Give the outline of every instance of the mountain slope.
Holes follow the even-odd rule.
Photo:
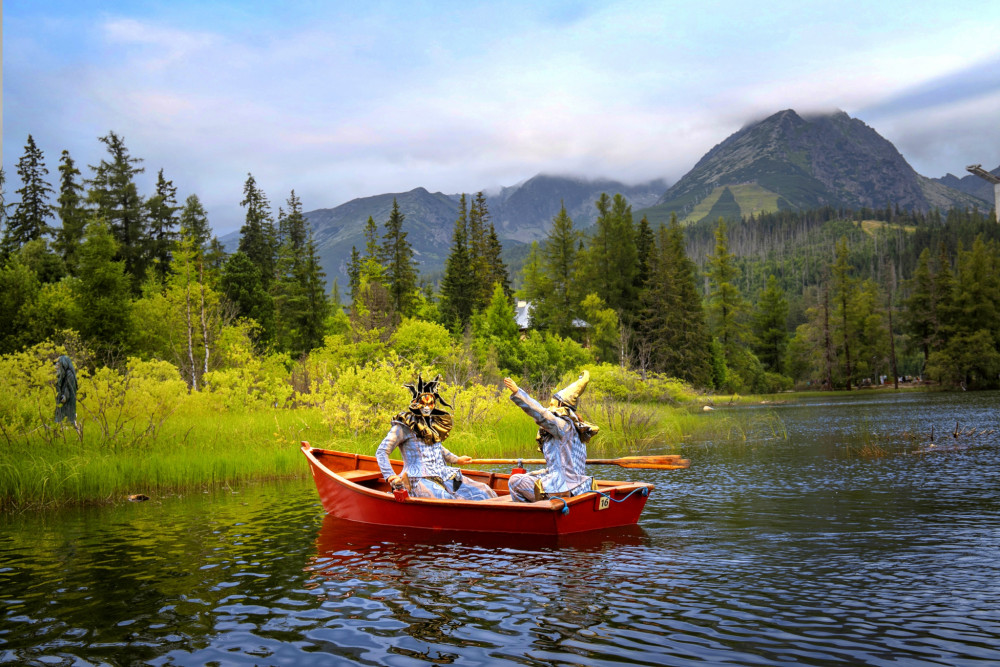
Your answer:
[[[936,183],[964,192],[983,200],[990,206],[994,205],[994,193],[993,184],[980,177],[970,173],[963,178],[959,178],[952,174],[948,173],[944,177],[932,179]],[[990,171],[992,175],[1000,177],[1000,165],[997,168]]]
[[[728,188],[733,200],[724,210],[731,218],[769,210],[806,209],[830,206],[852,209],[883,208],[889,204],[914,211],[977,204],[977,198],[921,176],[914,171],[892,144],[867,125],[843,112],[804,117],[791,110],[785,110],[743,128],[712,149],[651,208],[642,211],[653,222],[665,222],[674,211],[683,222],[695,222],[717,213],[703,203],[710,198],[728,197],[723,191]]]
[[[593,180],[545,175],[538,175],[521,184],[510,188],[504,188],[498,193],[487,196],[487,203],[499,238],[528,242],[544,237],[553,219],[559,212],[560,206],[564,204],[576,228],[581,229],[591,226],[595,222],[597,215],[595,203],[602,193],[623,195],[635,209],[652,206],[667,188],[667,183],[661,179],[633,186],[606,179]]]
[[[415,253],[419,271],[426,275],[442,271],[450,246],[455,221],[458,216],[460,196],[429,192],[422,187],[403,193],[391,193],[355,199],[334,208],[317,209],[304,214],[312,228],[322,264],[329,283],[336,279],[344,286],[352,247],[363,253],[365,245],[363,231],[369,216],[375,221],[381,235],[395,198],[404,217],[404,229]],[[596,201],[602,193],[623,194],[634,207],[652,205],[668,186],[661,180],[633,186],[606,179],[595,180],[547,175],[538,175],[522,183],[485,196],[488,210],[498,235],[505,247],[505,253],[523,259],[524,252],[518,252],[518,246],[544,237],[563,203],[577,228],[587,228],[596,220]],[[230,252],[236,251],[239,241],[239,233],[231,233],[220,239]]]

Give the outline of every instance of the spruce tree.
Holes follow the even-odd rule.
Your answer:
[[[649,264],[651,255],[655,252],[655,238],[647,218],[644,215],[638,226],[636,238],[637,268],[635,278],[635,286],[637,292],[644,289],[649,277]]]
[[[87,218],[87,213],[83,206],[85,196],[83,185],[76,180],[81,175],[68,151],[64,150],[61,155],[59,168],[60,182],[57,213],[62,225],[56,235],[55,249],[63,259],[70,274],[75,275],[77,271],[79,247],[82,242]]]
[[[197,195],[193,194],[188,196],[181,211],[179,221],[184,236],[190,239],[193,249],[203,253],[207,251],[209,242],[212,236],[207,214]]]
[[[145,171],[140,165],[143,159],[131,157],[122,137],[113,132],[98,139],[106,148],[111,160],[103,160],[96,166],[90,165],[93,175],[86,183],[89,187],[87,200],[96,207],[96,216],[106,221],[118,247],[118,258],[123,261],[126,274],[130,277],[133,291],[137,294],[145,275],[146,266],[147,224],[142,198],[138,193],[134,178]]]
[[[325,293],[325,275],[320,266],[315,243],[309,230],[309,225],[302,212],[301,202],[292,190],[287,202],[288,213],[280,217],[280,235],[282,243],[279,253],[277,278],[272,289],[275,309],[276,335],[280,346],[292,353],[293,357],[299,357],[322,344],[323,327],[330,308]]]
[[[336,281],[334,281],[334,299],[329,298],[326,293],[325,275],[321,265],[315,239],[311,233],[305,245],[303,256],[304,260],[301,267],[301,279],[307,307],[299,324],[299,342],[302,350],[310,351],[323,345],[326,331],[326,322],[332,310],[331,302],[336,303],[340,299],[336,293]]]
[[[177,189],[171,181],[166,180],[162,168],[158,173],[155,189],[155,194],[146,201],[148,228],[147,247],[148,245],[147,257],[162,282],[169,273],[174,248],[179,236],[176,230],[178,223],[177,211],[181,208],[177,205],[176,193]]]
[[[360,284],[362,269],[362,263],[361,256],[356,246],[352,246],[351,255],[347,267],[347,274],[349,282],[349,294],[352,303],[358,296],[358,292]]]
[[[459,205],[459,214],[455,221],[451,244],[441,284],[441,315],[445,325],[458,332],[464,331],[469,324],[473,313],[474,297],[473,292],[474,276],[471,268],[468,238],[468,219],[466,195],[462,193]]]
[[[237,251],[226,260],[220,280],[220,285],[229,302],[235,306],[237,316],[254,320],[261,328],[256,344],[265,346],[273,340],[274,328],[274,303],[272,297],[264,287],[261,268],[242,251]]]
[[[124,260],[115,260],[120,253],[116,247],[117,243],[105,222],[100,219],[94,219],[86,227],[84,241],[80,250],[79,280],[76,284],[76,296],[81,312],[80,334],[91,342],[98,351],[108,354],[117,354],[128,351],[131,334],[131,307],[130,278],[126,273]]]
[[[912,339],[921,351],[923,360],[922,366],[926,366],[931,350],[935,345],[937,326],[935,310],[934,285],[931,264],[930,249],[924,248],[919,257],[917,266],[908,285],[910,295],[905,301],[905,329],[912,335]]]
[[[544,255],[540,245],[537,241],[533,241],[529,248],[529,252],[522,270],[522,287],[521,292],[527,302],[531,304],[529,326],[533,329],[546,330],[550,328],[550,319],[556,315],[554,308],[548,306],[553,294],[552,281],[546,269]]]
[[[417,271],[412,247],[407,238],[407,232],[403,231],[404,214],[400,212],[396,199],[394,197],[391,213],[385,224],[382,253],[385,260],[387,285],[394,311],[404,318],[412,315],[416,299],[415,295],[417,287]]]
[[[502,258],[503,248],[492,222],[488,226],[485,261],[488,269],[487,278],[494,285],[499,284],[509,300],[513,297],[508,268]]]
[[[657,242],[650,256],[649,270],[650,274],[646,289],[642,294],[642,309],[638,324],[639,334],[651,357],[651,365],[654,370],[683,379],[699,387],[711,386],[712,371],[709,362],[711,358],[711,340],[706,323],[701,297],[696,282],[695,265],[686,255],[684,234],[674,214],[669,227],[661,225],[657,233]]]
[[[611,198],[603,192],[596,203],[598,214],[585,254],[581,259],[581,276],[584,281],[584,290],[598,295],[607,306],[615,310],[624,323],[629,324],[637,306],[637,290],[636,276],[639,270],[635,228],[633,224],[631,207],[620,193]]]
[[[753,317],[754,351],[767,370],[777,373],[783,373],[783,364],[789,336],[787,328],[788,302],[775,276],[771,273],[767,280],[766,286],[760,295]]]
[[[857,332],[854,324],[855,314],[852,308],[853,300],[858,286],[852,275],[853,268],[849,260],[849,248],[846,236],[842,236],[836,243],[834,261],[830,268],[834,295],[834,310],[837,321],[845,363],[844,374],[847,389],[851,390],[854,371],[852,357],[852,348]]]
[[[469,212],[468,233],[469,261],[471,274],[475,281],[473,287],[473,307],[477,312],[486,308],[490,301],[493,293],[488,256],[488,227],[490,223],[490,218],[484,194],[480,190],[472,201]]]
[[[275,277],[277,246],[277,234],[266,195],[259,189],[253,175],[249,173],[243,188],[244,197],[240,205],[246,209],[245,221],[240,231],[241,236],[238,249],[248,259],[259,268],[261,285],[264,290],[268,292]]]
[[[722,345],[728,362],[734,361],[739,348],[749,342],[749,333],[745,320],[747,313],[747,307],[736,284],[739,274],[734,255],[729,251],[726,224],[721,217],[715,235],[716,242],[714,252],[709,258],[708,276],[710,281],[709,310],[713,332]]]
[[[955,332],[955,323],[957,319],[956,304],[956,286],[955,277],[951,267],[951,260],[946,246],[943,241],[939,246],[937,265],[933,281],[934,307],[934,319],[937,327],[934,338],[937,349],[943,349],[949,342]]]
[[[206,264],[206,270],[213,278],[213,283],[221,273],[228,256],[224,246],[217,236],[213,236],[208,245],[205,256]]]
[[[53,230],[46,221],[54,216],[49,200],[54,191],[45,178],[49,172],[44,163],[44,155],[35,143],[33,138],[29,133],[23,156],[18,160],[17,169],[22,185],[16,192],[20,199],[8,219],[2,243],[2,256],[7,257],[30,241],[43,238],[51,234]]]
[[[581,308],[582,296],[577,293],[574,278],[576,269],[577,251],[580,235],[575,229],[563,202],[561,208],[554,219],[542,247],[543,265],[547,276],[549,293],[542,304],[536,304],[536,308],[543,308],[547,325],[552,332],[567,338],[573,331],[573,322],[578,316]]]
[[[364,235],[366,243],[364,256],[361,261],[360,281],[370,283],[375,281],[384,287],[387,281],[386,274],[386,269],[383,263],[382,247],[379,241],[378,228],[372,216],[369,216],[364,229]]]

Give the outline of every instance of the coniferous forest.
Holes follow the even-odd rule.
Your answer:
[[[170,363],[192,392],[213,391],[229,382],[226,373],[255,359],[268,359],[295,392],[309,391],[310,359],[334,341],[353,350],[340,361],[355,368],[383,360],[390,350],[404,359],[427,362],[453,383],[495,383],[508,374],[533,387],[549,386],[584,364],[610,364],[647,378],[674,377],[701,391],[760,393],[799,387],[848,389],[914,378],[950,387],[989,388],[1000,386],[1000,228],[991,211],[905,211],[889,202],[883,210],[780,211],[738,220],[652,226],[619,194],[604,194],[595,202],[597,222],[579,230],[564,209],[552,220],[543,240],[533,243],[521,270],[511,275],[482,193],[461,200],[444,271],[435,285],[419,276],[404,216],[395,204],[387,220],[367,220],[364,248],[353,248],[344,287],[324,275],[311,231],[294,190],[276,206],[250,173],[235,199],[246,213],[236,253],[225,253],[196,194],[183,196],[160,169],[152,192],[139,192],[135,179],[146,168],[114,131],[99,139],[107,152],[99,164],[82,167],[64,150],[53,173],[30,135],[14,175],[3,174],[0,354],[11,355],[46,342],[65,347],[84,367],[122,367],[132,359]],[[530,328],[520,329],[514,317],[517,301],[530,303]],[[427,357],[431,341],[441,341],[440,350]]]

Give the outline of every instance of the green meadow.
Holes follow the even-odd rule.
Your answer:
[[[0,358],[0,371],[11,386],[0,397],[0,505],[7,512],[69,504],[125,502],[132,493],[153,496],[189,493],[277,478],[306,478],[309,469],[298,448],[303,440],[316,446],[372,455],[388,429],[392,415],[407,407],[410,393],[402,386],[424,371],[397,360],[325,375],[314,368],[310,385],[297,390],[265,360],[251,360],[215,379],[209,375],[206,389],[191,392],[174,367],[164,362],[132,359],[121,369],[78,370],[77,426],[52,421],[55,401],[51,360],[59,350],[42,346]],[[679,444],[704,421],[702,406],[708,399],[677,381],[657,377],[640,380],[636,374],[610,365],[591,365],[591,383],[581,403],[581,415],[602,429],[589,446],[590,456],[603,458],[676,451]],[[538,458],[535,423],[509,400],[507,392],[492,384],[444,384],[441,393],[452,406],[456,424],[445,445],[454,452],[480,458]],[[544,402],[550,397],[539,390],[535,397]]]

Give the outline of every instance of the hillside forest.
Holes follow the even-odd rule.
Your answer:
[[[239,203],[246,213],[237,252],[226,254],[196,193],[183,200],[161,169],[152,192],[140,193],[136,182],[144,161],[130,154],[122,137],[112,132],[98,140],[108,149],[100,163],[81,170],[65,150],[53,175],[30,135],[14,176],[1,174],[0,353],[9,357],[46,344],[64,349],[85,369],[124,368],[137,361],[169,365],[192,393],[222,391],[254,368],[258,378],[239,391],[266,391],[271,400],[312,391],[320,359],[329,379],[390,363],[443,374],[450,385],[496,384],[505,374],[532,388],[547,388],[584,365],[614,365],[645,381],[674,377],[701,391],[759,393],[801,387],[848,389],[910,377],[951,387],[992,388],[1000,385],[1000,230],[991,211],[906,211],[888,201],[884,209],[786,211],[682,226],[675,220],[653,227],[619,194],[599,196],[596,224],[579,230],[563,208],[512,276],[482,193],[462,198],[443,273],[434,284],[418,274],[404,214],[395,205],[387,220],[367,220],[364,248],[353,248],[344,285],[326,279],[301,203],[293,190],[277,208],[249,173]],[[519,300],[530,304],[530,328],[520,329],[514,315]]]

